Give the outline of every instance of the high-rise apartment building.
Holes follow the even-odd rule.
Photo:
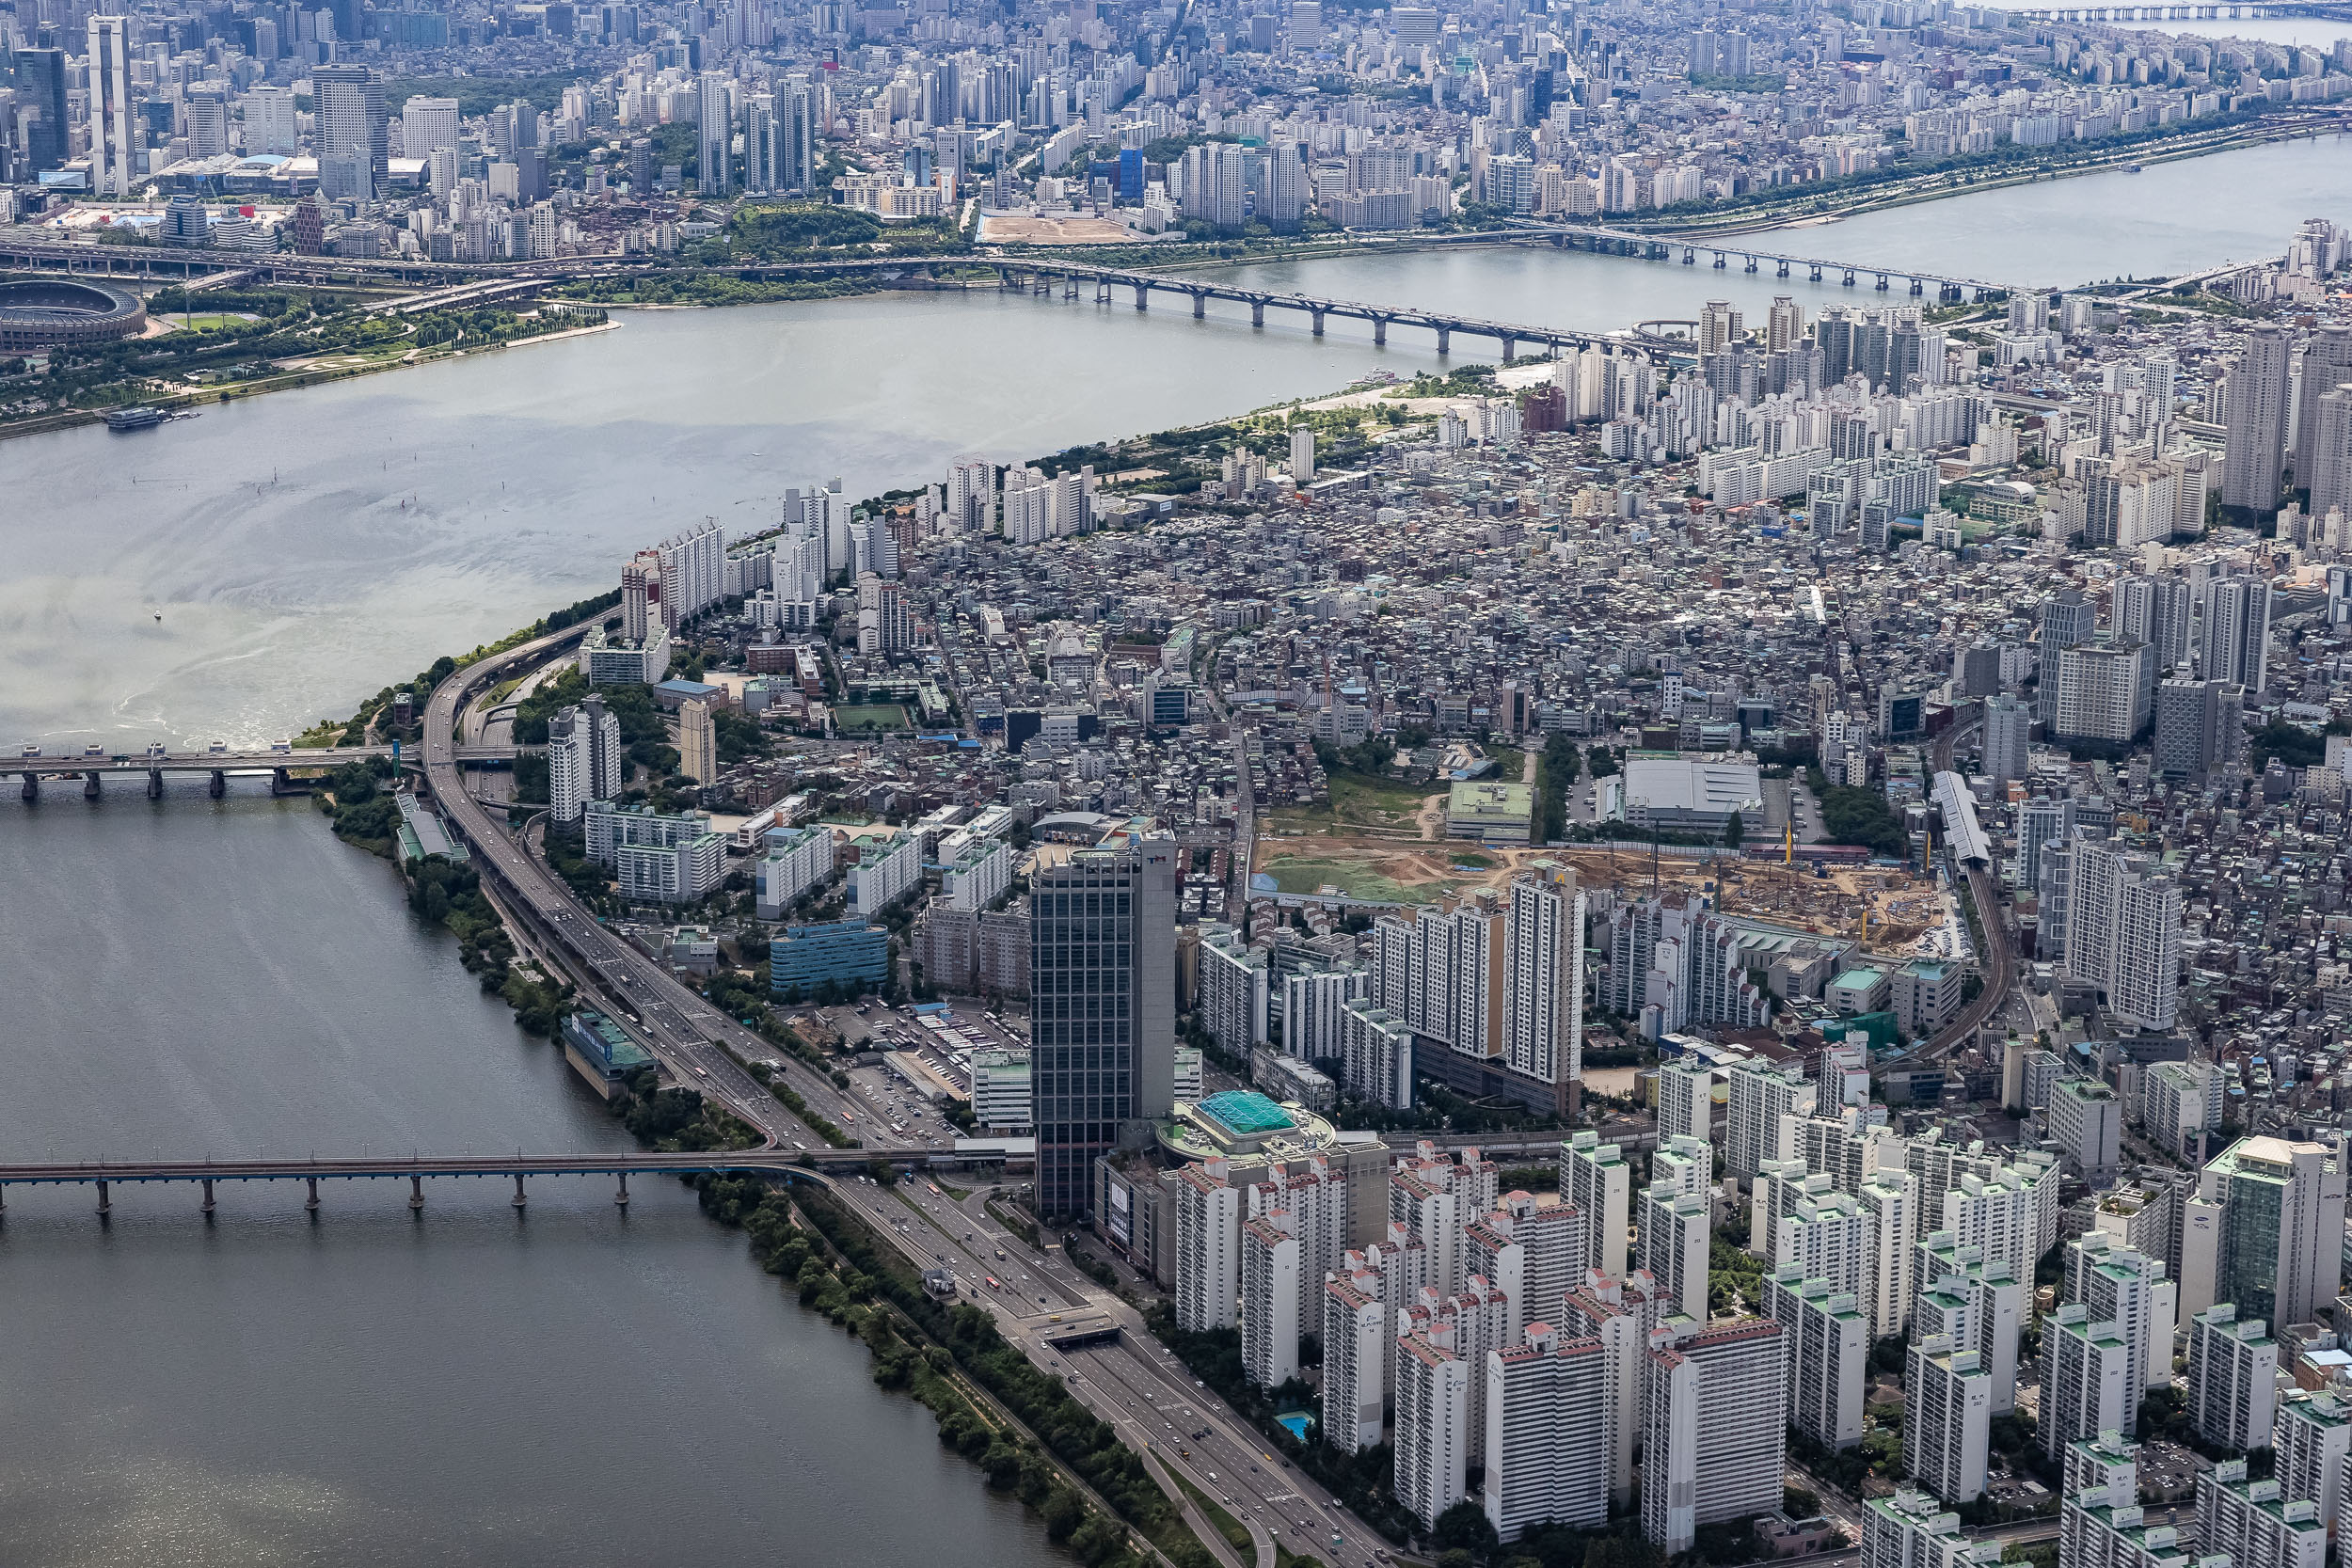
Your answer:
[[[1297,1376],[1299,1365],[1301,1255],[1295,1216],[1287,1210],[1262,1213],[1240,1226],[1240,1334],[1244,1373],[1256,1386],[1272,1391]]]
[[[2156,689],[2152,766],[2169,779],[2195,781],[2237,766],[2243,752],[2243,689],[2221,681],[2181,678],[2161,681]]]
[[[2224,1302],[2188,1320],[2188,1414],[2199,1437],[2220,1448],[2242,1450],[2265,1445],[2271,1438],[2275,1422],[2278,1349],[2263,1319],[2239,1317],[2236,1307]]]
[[[1505,1064],[1540,1084],[1557,1084],[1581,1077],[1581,998],[1583,897],[1578,893],[1574,871],[1559,865],[1539,876],[1516,879],[1509,888],[1505,930],[1507,984],[1503,1026]]]
[[[1643,1370],[1645,1425],[1642,1519],[1645,1537],[1670,1556],[1690,1549],[1699,1525],[1754,1516],[1780,1506],[1788,1418],[1784,1333],[1778,1324],[1762,1319],[1724,1319],[1702,1324],[1685,1316],[1674,1316],[1650,1330]]]
[[[1219,1161],[1186,1164],[1176,1173],[1173,1182],[1177,1259],[1175,1304],[1178,1325],[1189,1334],[1235,1327],[1239,1314],[1242,1191],[1226,1180],[1226,1168]]]
[[[1724,1172],[1742,1180],[1755,1177],[1764,1160],[1784,1157],[1779,1146],[1781,1117],[1797,1114],[1801,1105],[1809,1105],[1816,1098],[1801,1069],[1793,1065],[1772,1065],[1746,1061],[1734,1063],[1728,1070]]]
[[[2120,579],[2114,590],[2114,628],[2119,641],[2143,643],[2151,650],[2151,664],[2158,679],[2169,675],[2190,657],[2194,596],[2187,582],[2174,577],[2137,575]]]
[[[1032,876],[1031,915],[1032,1066],[1036,1108],[1038,1208],[1044,1214],[1075,1213],[1088,1205],[1091,1161],[1129,1137],[1139,1141],[1173,1109],[1174,943],[1177,846],[1167,840],[1129,840],[1125,847],[1083,850]]]
[[[1566,1338],[1546,1322],[1529,1323],[1524,1342],[1487,1354],[1485,1364],[1486,1426],[1482,1502],[1502,1542],[1516,1542],[1532,1527],[1548,1524],[1594,1528],[1606,1523],[1610,1499],[1609,1436],[1616,1392],[1606,1348],[1597,1338]]]
[[[2065,966],[2070,976],[2100,988],[2109,1013],[2123,1025],[2153,1031],[2169,1030],[2177,1020],[2183,898],[2181,885],[2152,858],[2105,841],[2078,837],[2070,858]]]
[[[592,694],[577,705],[561,710],[549,719],[548,750],[550,816],[560,823],[580,821],[589,800],[612,800],[618,796],[624,754],[616,718],[607,710],[601,698]]]
[[[2312,489],[2312,504],[2307,509],[2313,517],[2324,517],[2327,509],[2319,501],[2316,481],[2321,465],[2321,451],[2327,444],[2320,429],[2325,398],[2337,388],[2352,381],[2352,328],[2343,325],[2321,325],[2306,340],[2300,358],[2300,385],[2290,460],[2296,487]]]
[[[2241,356],[2228,374],[2226,386],[2226,439],[2221,498],[2223,506],[2250,510],[2266,515],[2279,506],[2286,444],[2292,340],[2282,328],[2267,322],[2250,326]]]
[[[732,150],[734,135],[728,75],[717,71],[705,71],[699,75],[697,101],[698,149],[697,189],[705,196],[725,196],[732,188]]]
[[[1429,1528],[1443,1513],[1465,1497],[1469,1446],[1469,1367],[1454,1351],[1454,1329],[1451,1321],[1433,1321],[1396,1341],[1392,1488],[1397,1500]]]
[[[1595,1131],[1575,1132],[1561,1146],[1558,1189],[1564,1202],[1576,1210],[1584,1230],[1582,1253],[1589,1267],[1612,1278],[1623,1278],[1627,1273],[1628,1239],[1630,1221],[1630,1172],[1617,1145],[1602,1143]]]
[[[2114,1323],[2091,1323],[2086,1307],[2070,1303],[2043,1321],[2042,1334],[2041,1406],[2038,1430],[2044,1451],[2056,1463],[2070,1443],[2111,1430],[2122,1430],[2127,1420],[2136,1417],[2137,1392],[2132,1374],[2135,1363],[2132,1352]]]
[[[2104,645],[2086,643],[2058,651],[2049,680],[2055,684],[2051,723],[2053,734],[2065,738],[2103,740],[2123,745],[2135,740],[2148,722],[2152,688],[2149,650],[2140,643]]]
[[[2327,1532],[2314,1499],[2285,1499],[2280,1480],[2249,1481],[2246,1460],[2232,1458],[2199,1473],[2196,1481],[2197,1544],[2208,1562],[2227,1561],[2233,1568],[2321,1568],[2327,1558]]]
[[[1320,1429],[1323,1440],[1350,1454],[1378,1446],[1384,1432],[1386,1355],[1394,1337],[1391,1316],[1381,1303],[1379,1277],[1366,1267],[1361,1253],[1349,1253],[1337,1275],[1323,1284],[1321,1331],[1322,1353]]]
[[[2026,778],[2028,768],[2031,726],[2035,719],[2031,705],[2020,699],[1998,695],[1988,698],[1984,705],[1983,756],[1985,774],[1997,783]]]
[[[2272,1435],[2275,1477],[2285,1499],[2310,1499],[2317,1504],[2322,1528],[2333,1530],[2344,1513],[2346,1481],[2352,1478],[2352,1411],[2336,1393],[2292,1388],[2278,1396]]]
[[[678,712],[678,730],[679,771],[686,777],[707,785],[716,783],[720,766],[718,757],[715,722],[710,703],[704,699],[689,699],[681,704]]]
[[[1949,1506],[1957,1507],[1981,1497],[1985,1486],[1992,1405],[1991,1379],[1975,1350],[1957,1345],[1948,1335],[1935,1335],[1911,1340],[1906,1353],[1905,1412],[1903,1439],[1905,1469],[1911,1478]]]
[[[2199,673],[2203,678],[2243,688],[2249,697],[2259,698],[2265,689],[2269,641],[2270,588],[2266,580],[2250,575],[2217,578],[2207,586],[2202,648]]]

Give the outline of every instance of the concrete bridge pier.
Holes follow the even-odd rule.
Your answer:
[[[1148,296],[1151,285],[1145,282],[1138,282],[1134,285],[1135,308],[1138,312],[1148,309]]]
[[[1909,293],[1914,296],[1920,296],[1924,294],[1925,289],[1923,281],[1916,277],[1912,277],[1909,281]]]
[[[1789,276],[1790,264],[1785,258],[1777,261],[1776,273],[1777,277],[1785,278]]]
[[[1516,356],[1518,344],[1516,339],[1507,335],[1500,335],[1500,341],[1502,361],[1507,363]]]
[[[1319,338],[1325,334],[1326,309],[1318,307],[1311,307],[1312,336]]]
[[[1854,269],[1849,267],[1842,270],[1842,285],[1850,288],[1854,286],[1856,281],[1856,275]]]
[[[1880,292],[1886,292],[1889,288],[1889,278],[1886,274],[1881,273],[1876,275],[1875,289]]]
[[[161,799],[164,792],[163,775],[161,769],[150,769],[148,773],[147,785],[147,797],[151,800]]]
[[[1207,296],[1205,291],[1196,289],[1189,292],[1191,295],[1194,319],[1200,320],[1205,318],[1205,303]]]
[[[1750,274],[1756,274],[1758,270],[1758,261],[1754,255],[1749,255],[1744,258],[1745,265],[1745,271]]]
[[[515,1192],[511,1203],[518,1212],[527,1207],[524,1176],[518,1171],[515,1176]]]
[[[1823,280],[1824,273],[1823,265],[1820,261],[1809,262],[1809,280],[1817,283]]]
[[[37,803],[40,797],[39,778],[37,774],[29,771],[24,775],[21,794],[23,800],[28,803]]]
[[[1112,295],[1111,285],[1107,279],[1097,279],[1094,303],[1101,305],[1112,303]]]
[[[412,1212],[421,1212],[424,1206],[424,1199],[421,1188],[421,1175],[411,1175],[412,1190],[408,1205]]]
[[[306,1177],[308,1195],[305,1206],[306,1212],[315,1218],[320,1207],[320,1201],[317,1189],[318,1178],[314,1176]]]
[[[1373,318],[1374,337],[1375,346],[1385,346],[1389,317],[1375,314]]]
[[[1078,283],[1075,277],[1065,277],[1062,298],[1067,301],[1075,301],[1078,297]]]
[[[215,1208],[213,1179],[205,1177],[202,1180],[203,1198],[199,1211],[209,1219],[214,1215]]]
[[[91,770],[85,775],[83,793],[87,800],[99,800],[103,795],[102,776],[97,770]]]
[[[1451,327],[1441,325],[1435,328],[1438,341],[1438,352],[1440,356],[1448,355],[1450,351]]]
[[[1263,328],[1264,325],[1265,301],[1262,298],[1251,299],[1252,327]]]
[[[625,1170],[618,1173],[618,1190],[614,1200],[617,1206],[626,1210],[629,1201],[627,1181],[627,1174]]]
[[[1696,248],[1685,247],[1682,260],[1684,265],[1688,266],[1695,264]]]
[[[1717,250],[1714,254],[1712,265],[1715,270],[1724,270],[1727,266],[1727,261],[1725,253]]]
[[[104,1179],[96,1182],[98,1200],[97,1211],[103,1221],[110,1215],[109,1183]]]
[[[293,785],[287,769],[280,768],[272,770],[272,795],[277,796],[293,792]]]
[[[226,781],[225,770],[215,769],[210,772],[209,794],[212,799],[221,799],[226,795]]]

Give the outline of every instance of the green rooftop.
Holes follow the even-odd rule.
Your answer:
[[[1235,1136],[1249,1137],[1289,1130],[1295,1125],[1292,1117],[1266,1095],[1255,1091],[1232,1090],[1213,1095],[1200,1102],[1199,1110]]]

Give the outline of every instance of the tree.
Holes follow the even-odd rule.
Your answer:
[[[1483,1561],[1499,1544],[1498,1532],[1480,1503],[1466,1498],[1446,1510],[1437,1519],[1430,1537],[1430,1545],[1441,1555],[1454,1550],[1465,1551]]]
[[[1724,842],[1725,846],[1735,848],[1740,847],[1744,841],[1744,827],[1742,814],[1736,810],[1729,816],[1724,832]]]

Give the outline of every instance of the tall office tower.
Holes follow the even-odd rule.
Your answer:
[[[1710,1235],[1710,1206],[1708,1197],[1682,1193],[1655,1183],[1645,1190],[1641,1216],[1639,1266],[1652,1275],[1675,1310],[1702,1323],[1708,1315],[1708,1264]]]
[[[778,190],[809,193],[816,189],[818,166],[821,160],[817,148],[821,127],[818,122],[817,91],[804,77],[793,74],[777,85],[771,96],[774,179]]]
[[[1861,1307],[1871,1320],[1874,1339],[1899,1337],[1909,1316],[1914,1286],[1912,1272],[1913,1211],[1915,1206],[1915,1182],[1902,1170],[1883,1171],[1863,1185],[1854,1197],[1868,1223]]]
[[[1297,1376],[1299,1345],[1300,1247],[1293,1213],[1277,1210],[1247,1221],[1240,1227],[1240,1335],[1244,1372],[1257,1386],[1272,1391]]]
[[[2331,388],[2306,387],[2303,396],[2312,402],[2313,429],[2308,451],[2309,478],[2303,482],[2310,490],[2309,516],[2323,523],[2332,510],[2352,517],[2352,367],[2339,372],[2344,382]]]
[[[2259,698],[2264,690],[2269,644],[2270,590],[2267,582],[2259,577],[2234,576],[2214,579],[2207,587],[2202,649],[2199,672],[2201,676],[2244,688],[2249,697]]]
[[[1032,874],[1031,908],[1032,1072],[1038,1209],[1043,1214],[1076,1213],[1088,1204],[1092,1160],[1130,1139],[1140,1143],[1150,1137],[1150,1124],[1171,1115],[1173,1102],[1175,887],[1177,849],[1171,841],[1130,839],[1124,848],[1079,850],[1062,864]]]
[[[1768,315],[1767,353],[1779,354],[1800,346],[1804,336],[1804,309],[1790,296],[1775,296]]]
[[[729,77],[723,71],[704,71],[699,75],[697,103],[698,146],[697,190],[705,196],[725,196],[732,188],[733,123],[729,99]]]
[[[1539,878],[1522,877],[1510,884],[1506,929],[1506,989],[1503,1030],[1506,1065],[1539,1083],[1554,1085],[1578,1078],[1581,1065],[1568,1060],[1573,1020],[1581,1015],[1576,960],[1582,947],[1581,907],[1573,870],[1561,865]]]
[[[1947,1505],[1956,1507],[1977,1499],[1984,1491],[1992,1411],[1991,1380],[1975,1350],[1956,1345],[1949,1336],[1936,1335],[1911,1341],[1906,1354],[1904,1462],[1907,1474]]]
[[[2352,1412],[2335,1393],[2296,1387],[2279,1396],[2273,1428],[2274,1473],[2285,1500],[2308,1499],[2317,1502],[2322,1527],[2333,1529],[2342,1514],[2347,1475],[2352,1472]]]
[[[2352,328],[2342,325],[2322,325],[2306,341],[2300,358],[2300,382],[2290,457],[2296,486],[2312,489],[2319,464],[2321,400],[2337,387],[2352,382]],[[2315,517],[2326,515],[2315,490],[2309,513]]]
[[[2196,1480],[2196,1544],[2204,1557],[2199,1567],[2227,1562],[2233,1568],[2321,1568],[2328,1555],[2327,1532],[2314,1499],[2284,1499],[2279,1480],[2249,1481],[2246,1459],[2227,1460],[2199,1473]]]
[[[2222,505],[2268,515],[2279,507],[2286,444],[2292,339],[2281,327],[2265,322],[2249,328],[2243,353],[2227,376],[2225,460],[2221,494]]]
[[[1704,1324],[1678,1315],[1650,1330],[1643,1369],[1645,1425],[1642,1521],[1646,1539],[1671,1556],[1691,1548],[1698,1526],[1768,1513],[1779,1506],[1787,1441],[1788,1409],[1784,1337],[1778,1324],[1760,1319],[1724,1319]]]
[[[1657,1133],[1661,1145],[1679,1135],[1704,1140],[1710,1138],[1712,1128],[1712,1070],[1708,1061],[1692,1053],[1670,1058],[1660,1066],[1657,1084]]]
[[[2186,581],[2176,578],[2135,575],[2117,582],[2114,593],[2114,626],[2119,641],[2145,643],[2151,651],[2153,672],[2158,678],[2168,675],[2190,659],[2193,596]]]
[[[1781,1118],[1800,1114],[1800,1106],[1808,1106],[1816,1098],[1801,1069],[1791,1064],[1772,1066],[1744,1060],[1731,1065],[1728,1076],[1724,1173],[1744,1180],[1755,1177],[1763,1160],[1784,1157],[1780,1145]]]
[[[118,15],[92,15],[87,22],[88,135],[92,193],[101,198],[127,199],[134,190],[140,138],[133,115],[129,63],[129,18]]]
[[[1617,1145],[1601,1143],[1596,1131],[1573,1132],[1561,1146],[1558,1189],[1565,1203],[1576,1209],[1584,1228],[1582,1252],[1589,1267],[1612,1278],[1622,1279],[1626,1274],[1630,1202],[1629,1170]]]
[[[2200,1172],[2200,1199],[2220,1206],[2220,1234],[2214,1262],[2214,1299],[2234,1304],[2244,1316],[2280,1325],[2315,1322],[2343,1282],[2343,1234],[2345,1230],[2345,1172],[2325,1143],[2291,1143],[2285,1138],[2240,1138]],[[2190,1262],[2183,1250],[2183,1295],[2187,1295]]]
[[[2031,705],[2017,698],[1994,695],[1986,700],[1984,713],[1984,773],[1997,784],[2026,777],[2031,728],[2034,717]]]
[[[2148,720],[2152,689],[2150,651],[2141,643],[2108,645],[2083,644],[2063,649],[2056,655],[2054,673],[2043,678],[2054,682],[2055,691],[2050,720],[2053,733],[2060,737],[2102,740],[2123,744],[2136,740]]]
[[[210,158],[223,155],[231,151],[227,93],[218,88],[190,88],[186,98],[189,153],[192,158]]]
[[[1469,1368],[1454,1352],[1454,1325],[1450,1320],[1435,1320],[1397,1339],[1392,1484],[1395,1497],[1429,1529],[1438,1517],[1465,1497],[1468,1456]]]
[[[438,149],[456,149],[459,145],[459,100],[416,96],[406,99],[402,111],[404,157],[421,159]]]
[[[313,67],[310,73],[314,101],[314,148],[319,165],[320,190],[329,198],[367,201],[378,200],[387,193],[389,182],[389,137],[383,100],[384,79],[381,71],[360,64]]]
[[[682,774],[705,785],[716,784],[719,770],[714,721],[709,701],[691,698],[680,705],[678,735],[679,769]]]
[[[1996,1540],[1976,1540],[1963,1536],[1960,1514],[1939,1509],[1934,1497],[1907,1486],[1890,1496],[1867,1499],[1862,1510],[1860,1568],[1991,1568],[1999,1561],[2003,1545]],[[2086,1565],[2082,1568],[2121,1568],[2117,1565]]]
[[[59,167],[64,163],[71,139],[64,51],[54,48],[20,49],[16,54],[19,110],[27,164],[35,174]]]
[[[2057,651],[2090,641],[2095,632],[2096,608],[2086,599],[2078,589],[2063,589],[2042,603],[2040,610],[2039,623],[2042,657],[2046,661],[2054,661]]]
[[[1380,1278],[1364,1265],[1363,1255],[1350,1252],[1336,1276],[1325,1281],[1322,1290],[1321,1338],[1323,1353],[1320,1431],[1324,1441],[1348,1453],[1360,1452],[1379,1445],[1384,1427],[1386,1346],[1394,1337],[1380,1297]]]
[[[2188,1326],[2188,1413],[2199,1436],[2224,1449],[2246,1449],[2269,1442],[2275,1421],[2278,1349],[2261,1318],[2239,1318],[2235,1306],[2223,1302],[2190,1319]]]
[[[1606,1522],[1610,1499],[1609,1440],[1616,1390],[1607,1350],[1598,1338],[1566,1337],[1547,1322],[1530,1323],[1524,1343],[1487,1354],[1482,1372],[1486,1381],[1484,1509],[1503,1543],[1518,1540],[1531,1527],[1549,1524],[1595,1528]]]
[[[2127,1418],[2136,1413],[2137,1390],[2132,1379],[2133,1354],[2114,1323],[2090,1323],[2087,1308],[2072,1303],[2042,1322],[2039,1433],[2045,1453],[2056,1463],[2070,1443],[2111,1430],[2122,1431]]]
[[[2229,768],[2240,762],[2243,750],[2243,689],[2223,682],[2184,678],[2160,682],[2156,692],[2153,759],[2155,769],[2169,778],[2197,780]]]
[[[1183,1166],[1174,1180],[1176,1266],[1175,1304],[1178,1325],[1190,1334],[1236,1326],[1240,1278],[1242,1190],[1230,1184],[1226,1164],[1213,1161]]]

